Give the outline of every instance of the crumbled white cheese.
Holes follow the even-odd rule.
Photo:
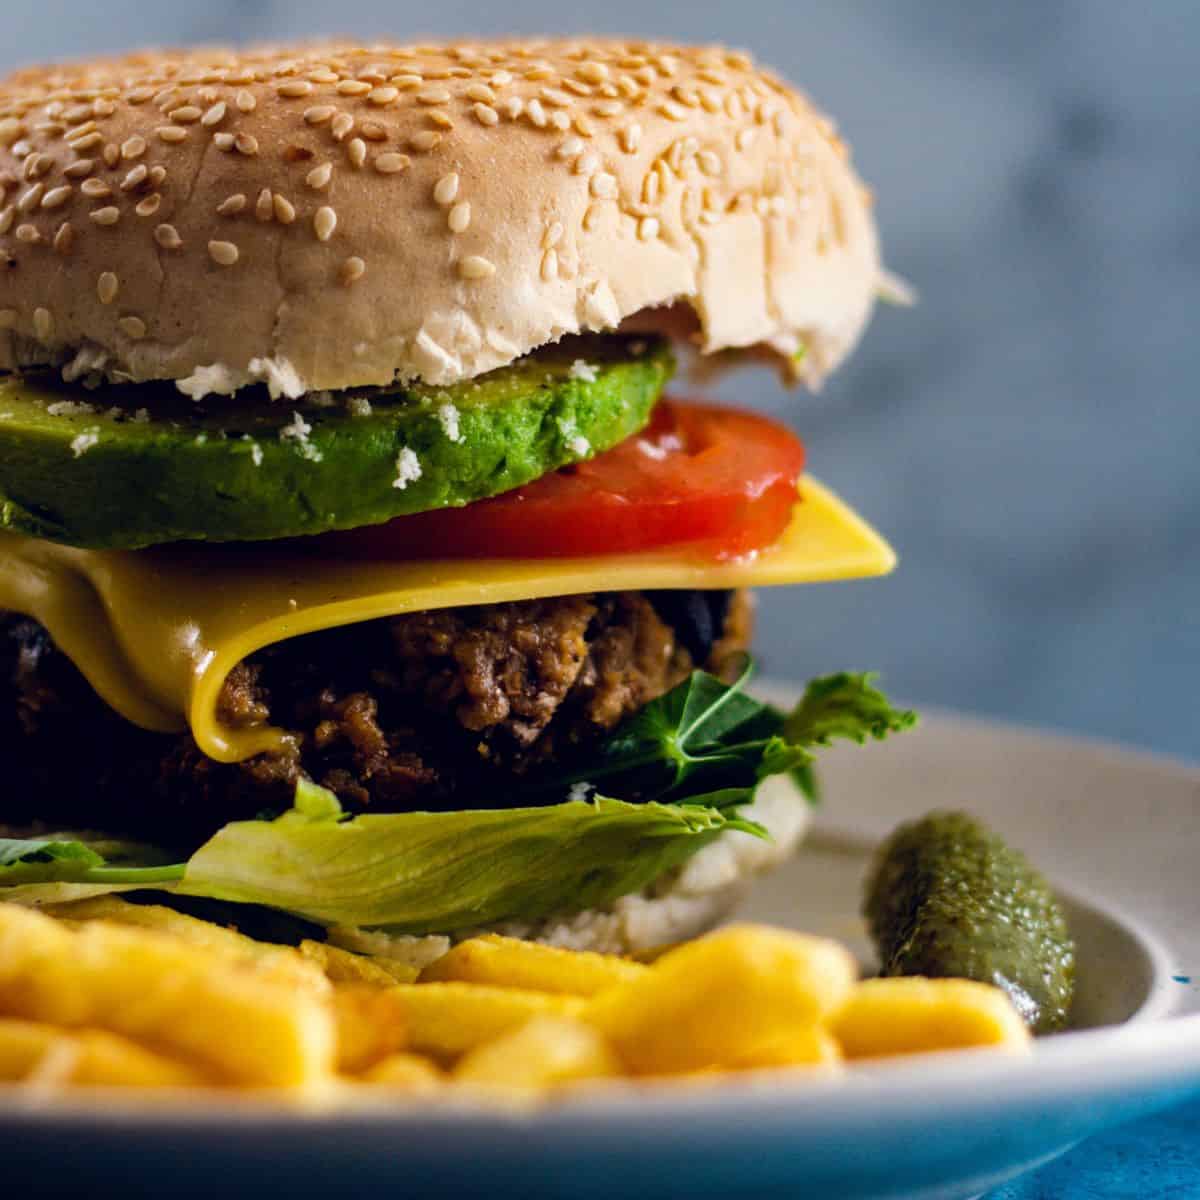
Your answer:
[[[572,364],[568,373],[572,380],[594,383],[597,378],[597,368],[581,359],[576,359]]]
[[[292,363],[286,358],[261,357],[252,359],[248,365],[248,372],[254,378],[265,382],[271,399],[276,400],[282,396],[292,400],[297,399],[307,391],[305,383]]]
[[[96,412],[96,408],[91,403],[69,400],[61,400],[50,403],[46,407],[47,413],[53,416],[78,415],[89,415]]]
[[[255,467],[261,466],[263,459],[263,452],[262,448],[257,441],[251,441],[250,454],[252,462]]]
[[[100,439],[99,427],[93,427],[80,434],[71,441],[70,447],[75,458],[79,458],[98,443]]]
[[[580,801],[587,800],[592,790],[592,785],[585,781],[577,781],[571,785],[568,790],[567,797],[569,801]]]
[[[459,412],[454,404],[448,402],[442,404],[437,411],[437,418],[448,440],[455,444],[464,440],[464,436],[461,432],[459,422]]]
[[[573,453],[579,457],[585,457],[591,450],[591,445],[587,438],[580,435],[575,435],[568,443],[568,447]]]
[[[309,439],[313,426],[305,420],[298,411],[293,411],[291,422],[279,429],[279,438],[283,440],[290,440],[295,441],[300,454],[309,461],[320,462],[323,456],[321,452]]]
[[[202,446],[206,444],[207,440],[207,433],[203,432],[197,434],[193,440],[193,444],[197,446]]]
[[[397,473],[392,485],[395,489],[404,490],[411,483],[420,479],[422,475],[422,469],[418,457],[410,447],[404,447],[399,453],[396,460],[396,469]]]
[[[248,382],[248,377],[244,372],[236,371],[224,364],[215,363],[196,367],[192,374],[176,381],[177,389],[197,402],[209,394],[231,395]]]
[[[347,401],[347,408],[351,416],[358,418],[367,417],[371,415],[372,411],[372,406],[370,401],[367,397],[361,396],[350,396]]]

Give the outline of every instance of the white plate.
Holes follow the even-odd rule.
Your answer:
[[[871,845],[899,822],[935,808],[960,807],[978,814],[1031,856],[1069,897],[1079,954],[1078,1030],[1041,1042],[1029,1061],[963,1054],[904,1060],[855,1071],[843,1080],[815,1082],[788,1075],[760,1076],[710,1090],[680,1087],[593,1095],[539,1113],[503,1114],[444,1107],[302,1114],[226,1100],[181,1106],[114,1096],[43,1105],[0,1094],[0,1127],[7,1179],[37,1179],[37,1194],[127,1195],[158,1187],[172,1195],[357,1194],[488,1196],[782,1196],[951,1200],[979,1193],[1109,1125],[1151,1111],[1200,1086],[1200,897],[1194,878],[1200,857],[1200,769],[1103,746],[938,715],[927,717],[919,731],[879,746],[834,751],[825,767],[826,801],[815,834],[795,862],[761,884],[742,915],[835,935],[867,954],[857,914],[862,875]]]

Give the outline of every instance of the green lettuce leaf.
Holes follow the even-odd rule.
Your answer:
[[[322,789],[305,784],[299,806],[275,820],[238,822],[225,826],[189,860],[177,893],[268,905],[326,924],[378,927],[405,933],[447,932],[516,917],[530,919],[603,905],[649,884],[726,830],[760,833],[758,827],[707,805],[632,804],[601,798],[542,807],[436,813],[370,814],[342,820],[336,799]]]
[[[168,858],[152,847],[104,838],[89,839],[82,835],[60,834],[38,838],[0,838],[0,886],[8,887],[52,883],[83,883],[101,885],[149,886],[170,882],[182,876],[182,865],[170,865]]]

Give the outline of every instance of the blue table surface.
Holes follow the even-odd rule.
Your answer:
[[[1085,1141],[1068,1154],[1034,1174],[990,1193],[987,1200],[1178,1200],[1200,1197],[1200,1099]]]

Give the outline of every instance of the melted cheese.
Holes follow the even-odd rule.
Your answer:
[[[824,581],[884,574],[897,561],[888,544],[835,496],[811,478],[804,480],[793,520],[778,544],[747,560],[716,564],[697,561],[678,551],[568,559],[439,561],[412,563],[350,562],[231,544],[200,547],[165,547],[139,551],[89,551],[9,534],[0,535],[0,607],[36,617],[107,702],[131,722],[151,730],[177,731],[189,726],[201,750],[216,761],[234,762],[279,745],[283,732],[270,727],[237,730],[221,723],[216,705],[224,679],[237,663],[264,647],[306,633],[414,611],[607,590],[738,588]]]

